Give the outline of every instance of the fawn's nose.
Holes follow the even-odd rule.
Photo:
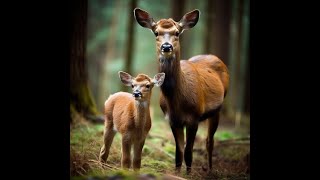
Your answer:
[[[171,44],[167,42],[165,42],[165,43],[161,45],[161,51],[164,52],[171,52],[173,48]]]
[[[136,91],[133,92],[133,97],[137,97],[135,98],[140,97],[142,96],[142,93],[141,92],[136,90]]]

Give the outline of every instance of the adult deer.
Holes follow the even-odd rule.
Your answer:
[[[187,60],[180,60],[180,48],[179,37],[184,31],[193,27],[197,24],[200,15],[200,11],[196,9],[184,15],[178,23],[172,19],[162,19],[156,22],[149,13],[137,7],[134,11],[135,20],[143,27],[151,29],[156,37],[156,48],[158,64],[158,71],[166,73],[166,79],[161,87],[160,104],[162,111],[169,120],[171,128],[176,144],[176,157],[175,155],[176,170],[180,171],[182,165],[183,155],[187,169],[187,173],[191,171],[192,159],[192,153],[199,122],[207,119],[208,125],[206,147],[208,155],[208,166],[212,170],[212,155],[214,143],[213,137],[218,126],[219,120],[219,113],[223,103],[229,84],[229,75],[226,65],[217,57],[213,55],[201,55],[195,56]],[[184,127],[186,127],[186,144],[184,149]]]
[[[121,167],[127,169],[131,167],[131,155],[130,155],[132,144],[134,149],[133,166],[133,170],[139,170],[141,166],[141,157],[142,149],[144,145],[145,139],[151,127],[151,121],[149,108],[152,89],[155,85],[160,87],[163,82],[165,77],[165,73],[159,73],[155,75],[153,79],[144,74],[140,74],[135,78],[125,72],[119,71],[119,77],[124,85],[132,87],[133,93],[121,92],[116,93],[110,96],[105,103],[105,120],[104,139],[104,143],[101,149],[99,160],[102,162],[106,162],[112,142],[116,132],[120,132],[122,136],[122,148]]]

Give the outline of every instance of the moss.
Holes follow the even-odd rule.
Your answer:
[[[169,144],[171,143],[166,143],[164,149],[167,153],[174,155],[175,155],[175,145]]]
[[[226,146],[219,148],[219,152],[221,155],[222,156],[227,158],[227,159],[232,161],[237,160],[243,160],[243,159],[249,152],[249,148],[248,146],[238,145],[234,145],[230,146]]]
[[[199,134],[198,139],[195,143],[195,150],[193,154],[193,163],[194,173],[190,175],[185,175],[185,165],[183,164],[182,172],[180,174],[176,174],[174,170],[175,164],[175,145],[170,128],[166,130],[167,122],[160,119],[155,121],[150,132],[152,134],[147,139],[143,150],[140,174],[152,174],[158,177],[168,173],[189,179],[212,179],[221,179],[225,178],[230,179],[234,177],[247,177],[245,173],[245,166],[238,163],[249,151],[249,145],[239,145],[223,146],[218,144],[215,149],[218,155],[214,155],[214,167],[217,167],[213,173],[214,174],[204,175],[206,173],[201,171],[202,166],[206,164],[206,159],[205,141],[206,129],[199,128]],[[103,132],[104,126],[90,123],[85,124],[78,124],[71,128],[70,135],[70,157],[71,175],[72,179],[77,179],[79,177],[101,177],[113,176],[119,173],[129,177],[134,176],[131,168],[129,172],[107,168],[98,163],[98,158],[101,147],[103,143]],[[121,136],[118,132],[113,141],[107,163],[111,166],[120,169],[121,151]],[[223,139],[235,137],[238,135],[231,131],[225,130],[216,132],[217,139]]]
[[[240,135],[235,133],[231,131],[218,131],[214,134],[216,135],[214,136],[217,140],[221,141],[229,139],[237,138],[241,136]]]
[[[78,86],[72,87],[70,89],[71,94],[70,101],[70,110],[73,115],[76,111],[77,112],[84,115],[87,118],[93,116],[98,116],[102,114],[98,111],[95,103],[90,90],[87,84],[81,83],[80,83],[76,85]]]

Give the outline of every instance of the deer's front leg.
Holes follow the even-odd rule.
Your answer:
[[[184,141],[184,137],[183,126],[179,126],[171,125],[171,129],[174,136],[174,137],[176,144],[176,150],[175,159],[176,167],[176,171],[180,171],[181,169],[182,164],[183,160],[183,155]]]
[[[184,153],[184,157],[187,169],[187,173],[189,173],[191,172],[191,168],[192,162],[193,156],[192,158],[194,142],[198,128],[198,124],[192,124],[194,125],[187,126],[186,133],[187,135],[186,140],[186,144]]]
[[[131,158],[130,154],[131,146],[132,145],[130,140],[124,137],[122,137],[122,152],[121,163],[121,167],[125,169],[129,169],[131,164]]]
[[[134,150],[133,165],[133,169],[136,171],[140,169],[141,167],[141,162],[142,150],[145,142],[145,138],[144,140],[140,141],[134,143]]]

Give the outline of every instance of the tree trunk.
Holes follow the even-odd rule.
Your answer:
[[[88,75],[86,67],[86,59],[85,54],[86,40],[87,10],[88,4],[87,0],[80,0],[74,1],[72,3],[74,9],[73,9],[70,21],[71,27],[69,36],[70,38],[70,112],[70,123],[74,122],[73,117],[74,113],[78,112],[79,113],[89,120],[98,121],[103,121],[103,118],[99,117],[99,112],[97,111],[95,103],[92,98],[90,90],[88,86]]]
[[[234,117],[237,111],[237,96],[239,96],[238,92],[238,88],[239,80],[237,72],[240,53],[239,51],[240,49],[240,34],[239,30],[240,22],[239,5],[239,1],[237,0],[232,0],[231,21],[230,28],[229,57],[229,66],[228,66],[230,74],[230,86],[228,94],[229,101],[230,105],[229,109],[230,111],[230,115]]]
[[[242,98],[240,102],[242,103],[240,110],[245,113],[249,113],[250,111],[250,75],[249,70],[250,72],[249,65],[249,58],[248,54],[249,48],[249,0],[244,0],[243,4],[242,9],[243,7],[242,14],[242,33],[241,37],[242,41],[241,48],[241,54],[240,58],[241,62],[241,66],[240,77],[244,85],[241,90],[242,90],[241,95]]]
[[[128,38],[125,56],[125,71],[130,74],[134,73],[132,71],[132,66],[133,50],[133,46],[135,34],[135,27],[134,29],[135,21],[133,15],[133,11],[135,7],[136,9],[137,4],[137,0],[131,0],[130,3],[130,5],[128,11],[129,18],[128,19]],[[121,86],[122,91],[127,91],[127,87],[125,86]]]
[[[176,0],[171,2],[174,4],[172,4],[171,15],[172,19],[178,22],[183,16],[186,12],[184,12],[185,6],[185,0]]]
[[[119,20],[119,16],[114,16],[109,18],[111,18],[110,22],[108,22],[109,34],[110,34],[106,40],[106,44],[103,49],[104,54],[105,55],[101,56],[100,62],[100,66],[101,70],[99,76],[100,81],[97,83],[99,83],[97,103],[98,103],[98,107],[103,109],[104,107],[104,103],[108,97],[110,93],[108,89],[108,86],[112,80],[108,75],[107,69],[105,68],[108,62],[110,62],[116,57],[116,53],[117,47],[116,49],[117,34],[119,30],[119,26],[118,24]],[[120,2],[122,1],[116,1],[114,2],[110,2],[109,6],[110,6],[114,7],[109,11],[112,11],[112,14],[116,14],[121,9],[120,6]]]
[[[186,4],[186,0],[174,0],[173,2],[172,0],[171,13],[171,18],[177,22],[180,21],[183,16],[186,12],[185,11]],[[186,59],[190,58],[189,55],[188,51],[189,45],[187,42],[189,42],[190,37],[187,35],[184,34],[187,32],[184,32],[179,38],[181,49],[181,59]]]
[[[215,17],[216,7],[215,9],[216,0],[207,0],[207,5],[205,14],[206,20],[205,27],[204,46],[204,50],[203,54],[215,54],[214,52],[213,43],[216,44],[216,39],[214,38],[215,30],[214,26],[215,24]]]
[[[214,29],[216,27],[214,37],[215,40],[214,45],[215,55],[216,55],[221,59],[222,59],[224,63],[228,66],[229,64],[228,60],[229,58],[228,49],[229,45],[229,41],[230,31],[229,32],[230,26],[230,19],[231,15],[230,8],[230,0],[224,0],[222,1],[218,0],[214,6],[217,8],[215,8],[216,12],[215,25]]]

